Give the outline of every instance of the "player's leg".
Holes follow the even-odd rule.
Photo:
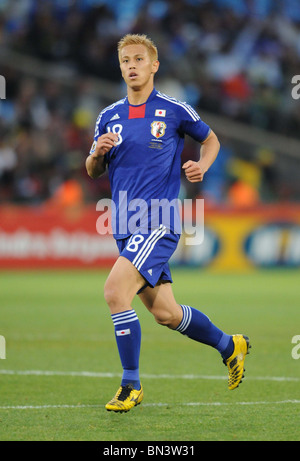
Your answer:
[[[148,283],[155,287],[161,273],[160,266],[169,259],[177,246],[178,237],[168,238],[164,244],[162,239],[166,233],[166,227],[161,225],[148,234],[135,233],[128,238],[117,242],[120,254],[105,284],[104,293],[106,301],[110,308],[115,328],[118,347],[123,369],[123,374],[121,386],[113,400],[106,405],[107,410],[126,411],[142,400],[142,389],[140,385],[138,365],[139,360],[141,335],[139,322],[136,313],[131,307],[131,303],[135,294]],[[124,397],[123,388],[133,386],[133,393],[141,393],[136,397],[130,393],[126,398],[124,403],[120,402]],[[153,261],[151,257],[153,251],[156,256]],[[159,257],[159,265],[157,261],[157,249]],[[163,254],[163,262],[160,261]]]
[[[134,297],[138,290],[145,285],[145,280],[131,262],[126,258],[120,255],[112,268],[104,286],[104,296],[112,315],[117,314],[132,309],[131,304]]]
[[[154,317],[157,323],[168,327],[171,329],[175,329],[181,322],[183,315],[181,306],[175,301],[171,283],[167,281],[159,281],[154,288],[147,286],[139,295],[140,299]]]
[[[245,356],[248,352],[249,344],[248,338],[241,335],[228,335],[213,324],[207,316],[195,308],[185,305],[179,305],[176,301],[173,294],[172,288],[170,283],[159,283],[154,288],[148,287],[139,295],[143,303],[154,316],[157,322],[170,328],[176,330],[192,339],[211,346],[218,350],[222,357],[224,362],[228,367],[229,372],[228,383],[229,389],[233,389],[237,387],[243,378]]]
[[[143,286],[145,282],[143,278],[129,260],[120,256],[114,265],[107,279],[104,289],[104,297],[110,309],[112,319],[114,324],[116,341],[123,370],[121,385],[115,396],[106,406],[107,410],[120,411],[127,411],[137,404],[141,402],[143,394],[139,376],[139,364],[141,337],[141,329],[139,320],[136,313],[131,306],[132,300],[138,290]]]
[[[228,335],[214,325],[208,317],[198,310],[192,307],[184,305],[179,305],[174,298],[172,287],[170,283],[158,283],[155,288],[147,287],[139,294],[140,298],[149,311],[153,314],[157,322],[181,333],[197,341],[211,346],[217,349],[221,354],[223,358],[230,356],[233,350],[233,345],[232,336]]]

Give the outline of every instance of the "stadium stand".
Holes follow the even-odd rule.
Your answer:
[[[40,204],[52,199],[68,178],[76,180],[87,203],[110,193],[106,177],[100,182],[92,182],[85,173],[84,160],[90,148],[97,113],[118,94],[122,96],[124,92],[115,51],[118,39],[126,32],[146,33],[159,43],[161,66],[157,80],[157,88],[193,105],[204,119],[207,113],[211,118],[212,125],[221,138],[222,148],[218,160],[207,176],[207,182],[192,187],[183,180],[182,194],[189,197],[200,194],[215,203],[227,202],[241,183],[255,189],[251,197],[258,195],[258,201],[295,200],[300,198],[300,186],[295,173],[299,167],[300,117],[300,102],[291,97],[291,78],[299,72],[300,40],[300,3],[290,0],[273,2],[269,0],[199,0],[109,1],[89,0],[39,1],[35,0],[13,1],[1,0],[0,5],[0,74],[6,78],[6,98],[0,101],[0,203],[19,203]],[[183,158],[197,158],[197,148],[188,140]],[[262,130],[277,139],[270,144],[259,140],[255,130]],[[242,137],[239,124],[248,129]],[[244,174],[251,169],[253,175]]]

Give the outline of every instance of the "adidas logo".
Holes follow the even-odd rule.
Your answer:
[[[148,272],[150,275],[151,277],[152,275],[152,269],[149,269]]]
[[[117,114],[115,114],[110,120],[110,121],[115,120],[120,118],[121,117]]]

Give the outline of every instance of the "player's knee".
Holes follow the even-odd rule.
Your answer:
[[[121,307],[124,300],[122,302],[122,299],[120,291],[116,285],[110,282],[107,282],[104,287],[104,296],[105,300],[109,307],[111,311],[114,311]]]
[[[169,312],[165,311],[167,312],[159,312],[154,314],[154,317],[157,323],[163,326],[165,326],[169,328],[174,329],[177,327],[180,322],[180,318],[179,320],[177,313]]]

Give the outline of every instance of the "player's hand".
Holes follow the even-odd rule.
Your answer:
[[[185,174],[188,181],[192,183],[204,181],[203,180],[204,175],[207,170],[202,166],[200,162],[197,162],[190,160],[186,162],[185,162],[182,167],[185,171]]]
[[[95,150],[91,155],[95,158],[97,158],[102,157],[114,147],[117,145],[118,139],[118,135],[114,133],[110,132],[109,132],[102,135],[98,138]]]

